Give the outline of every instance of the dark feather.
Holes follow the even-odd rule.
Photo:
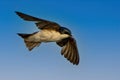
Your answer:
[[[68,42],[69,38],[65,38],[67,39],[64,39],[58,42],[56,42],[58,46],[59,45],[61,47],[62,47]]]
[[[78,65],[79,63],[79,55],[77,47],[76,42],[74,38],[70,37],[68,40],[68,41],[63,47],[61,51],[61,54],[65,56],[64,57],[68,59],[71,63]]]
[[[41,29],[45,29],[54,30],[58,31],[60,27],[61,26],[56,23],[52,22],[43,21],[41,22],[35,23],[38,28]]]
[[[29,21],[45,21],[45,20],[34,17],[20,12],[16,11],[16,14],[22,18],[23,19]]]
[[[29,21],[36,21],[36,23],[35,23],[38,28],[41,29],[50,29],[58,31],[60,27],[60,25],[54,22],[53,22],[46,20],[34,17],[20,12],[15,11],[17,12],[15,13],[23,19]]]

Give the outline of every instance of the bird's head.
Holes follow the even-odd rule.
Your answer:
[[[60,27],[60,33],[63,34],[67,34],[71,36],[72,35],[71,31],[67,28],[63,27]]]

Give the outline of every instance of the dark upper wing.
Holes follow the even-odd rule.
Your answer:
[[[76,42],[74,38],[71,37],[66,40],[65,39],[60,42],[56,43],[60,46],[63,47],[61,51],[61,54],[65,56],[64,57],[68,59],[71,63],[78,65],[79,63],[79,55]]]
[[[59,26],[60,27],[58,23],[57,25],[57,23],[46,20],[37,18],[23,13],[15,11],[17,12],[15,13],[23,19],[29,21],[35,21],[37,23],[35,23],[38,28],[41,29],[53,29],[51,30],[55,29],[53,30],[59,30]]]

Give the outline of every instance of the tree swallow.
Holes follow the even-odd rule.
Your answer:
[[[27,21],[34,21],[38,29],[40,29],[40,31],[32,33],[33,34],[28,34],[18,33],[19,36],[23,38],[26,46],[29,50],[30,51],[34,48],[39,46],[42,42],[56,42],[56,44],[60,46],[61,47],[62,47],[61,53],[67,60],[76,65],[80,64],[79,63],[79,55],[77,46],[76,41],[73,37],[71,32],[68,28],[62,27],[58,24],[55,22],[50,21],[34,17],[23,13],[19,12],[16,11],[16,14],[23,19]]]

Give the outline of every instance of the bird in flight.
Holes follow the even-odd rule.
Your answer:
[[[38,30],[39,29],[41,30],[37,32],[35,32],[31,34],[18,33],[19,36],[23,38],[24,41],[26,46],[29,50],[30,51],[34,48],[39,46],[42,42],[56,42],[56,44],[60,46],[62,49],[61,48],[61,53],[66,59],[72,63],[72,64],[77,65],[79,64],[79,55],[77,46],[76,41],[73,37],[71,31],[67,28],[60,26],[58,23],[42,19],[31,16],[23,13],[19,12],[16,11],[16,14],[24,20],[29,21],[34,21],[36,26],[37,26]]]

